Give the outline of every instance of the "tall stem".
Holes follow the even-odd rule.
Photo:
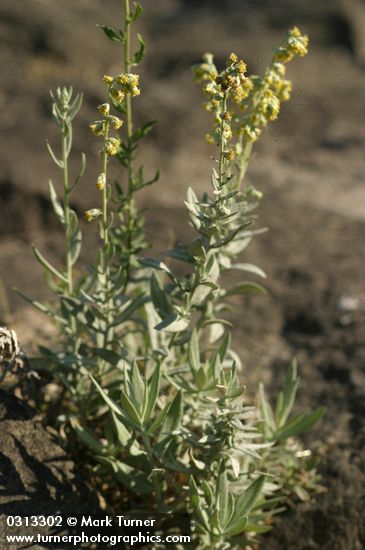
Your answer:
[[[107,208],[108,204],[107,189],[107,185],[106,183],[102,192],[102,214],[103,234],[104,248],[108,245],[109,241],[108,228],[108,222],[107,215],[108,213]],[[105,179],[107,179],[107,167],[108,155],[105,146],[102,153],[102,172],[105,176]],[[105,124],[105,137],[104,139],[106,144],[109,137],[109,130],[110,124],[108,119],[106,119]],[[106,267],[105,254],[103,254],[103,268],[105,271]]]
[[[133,175],[132,152],[130,152],[127,162],[127,186],[128,184],[126,207],[128,219],[127,220],[127,248],[129,253],[132,245],[133,217],[131,214],[131,210],[133,198],[133,189],[132,185]],[[129,0],[124,0],[125,9],[124,46],[124,68],[126,73],[130,73],[131,67],[131,29],[130,8],[130,4]],[[133,132],[133,124],[132,101],[131,94],[126,94],[126,127],[128,144],[129,146]],[[126,268],[125,284],[123,290],[125,292],[127,288],[130,272],[130,257],[128,253],[128,258]]]
[[[129,0],[125,0],[125,25],[124,34],[125,38],[124,45],[124,64],[126,73],[130,73],[131,67],[131,34],[130,29],[131,25],[130,12],[130,5]],[[126,98],[126,121],[128,141],[131,137],[133,132],[132,109],[131,95],[127,93]]]
[[[102,192],[102,228],[103,248],[101,260],[102,282],[102,286],[105,293],[105,301],[108,305],[108,309],[107,314],[108,322],[105,328],[103,347],[108,347],[109,339],[113,337],[113,329],[110,325],[109,320],[111,320],[111,312],[114,304],[112,296],[108,297],[110,285],[109,252],[109,231],[108,208],[108,193],[107,174],[108,154],[106,149],[106,145],[109,138],[110,123],[107,118],[105,121],[105,132],[104,141],[105,145],[102,154],[102,172],[105,176],[106,182]]]
[[[222,187],[224,183],[225,165],[225,152],[226,140],[224,136],[224,120],[223,116],[226,111],[227,107],[227,97],[225,92],[222,100],[222,104],[221,117],[222,118],[221,123],[220,133],[221,133],[220,147],[219,170],[219,176],[220,184]]]
[[[239,168],[237,176],[237,190],[239,190],[242,182],[245,176],[251,155],[253,146],[253,141],[247,141],[243,147],[242,152],[239,159]],[[240,143],[242,147],[242,134],[240,137]]]
[[[73,293],[73,274],[71,252],[70,240],[68,234],[68,230],[70,223],[70,217],[69,194],[70,193],[69,186],[68,161],[67,147],[67,143],[68,139],[66,133],[70,131],[65,127],[63,131],[62,138],[62,159],[63,165],[64,205],[64,211],[66,234],[66,240],[65,244],[66,252],[66,267],[68,286],[68,294],[71,296]]]

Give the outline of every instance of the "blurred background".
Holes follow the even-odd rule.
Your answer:
[[[149,241],[158,242],[157,251],[163,250],[170,238],[185,239],[189,231],[183,203],[188,185],[201,192],[209,188],[212,148],[203,140],[211,121],[204,110],[201,89],[192,83],[190,67],[207,51],[213,52],[219,65],[233,50],[247,62],[249,72],[261,72],[270,60],[272,48],[294,24],[310,36],[310,55],[290,63],[287,71],[295,86],[291,102],[284,104],[278,121],[270,126],[256,148],[246,179],[265,194],[258,212],[260,225],[271,230],[256,239],[247,252],[246,260],[256,262],[268,273],[268,296],[241,300],[236,317],[235,341],[242,358],[249,392],[255,393],[257,380],[265,380],[273,392],[281,383],[288,360],[295,355],[299,362],[303,379],[298,406],[327,405],[327,417],[308,439],[324,457],[321,468],[324,484],[331,490],[312,504],[304,504],[292,512],[290,527],[281,519],[281,531],[266,542],[268,549],[303,548],[359,549],[365,547],[361,500],[365,491],[364,452],[365,374],[365,289],[363,280],[365,236],[365,93],[365,0],[356,0],[170,0],[144,0],[144,15],[137,26],[147,42],[147,55],[141,67],[142,96],[134,101],[137,122],[161,121],[144,145],[142,157],[148,174],[161,167],[161,181],[141,194],[140,207],[145,208]],[[73,167],[76,171],[81,151],[87,152],[87,169],[73,206],[80,212],[98,205],[94,179],[98,169],[98,140],[91,136],[87,125],[96,118],[96,106],[104,100],[103,74],[122,72],[121,51],[96,28],[97,23],[119,27],[122,13],[120,0],[1,0],[0,7],[0,242],[0,321],[15,326],[26,350],[31,350],[42,340],[52,338],[52,327],[11,290],[15,286],[37,299],[47,296],[43,277],[29,247],[32,241],[55,263],[62,258],[62,237],[47,196],[47,181],[51,177],[56,187],[62,182],[44,147],[47,138],[57,151],[58,133],[51,117],[49,91],[59,85],[71,85],[86,96],[75,126]],[[88,260],[96,243],[96,227],[83,225]],[[343,519],[333,528],[333,516]],[[304,531],[306,535],[302,547],[299,542]]]

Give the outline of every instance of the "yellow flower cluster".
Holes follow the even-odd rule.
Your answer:
[[[204,89],[204,93],[208,97],[208,101],[205,105],[206,110],[215,114],[215,124],[212,132],[208,133],[206,138],[209,143],[220,143],[221,139],[228,141],[232,138],[232,120],[234,113],[225,109],[222,113],[222,102],[231,99],[233,102],[238,103],[247,97],[252,87],[252,83],[245,75],[247,67],[243,60],[240,60],[236,54],[232,53],[227,61],[226,67],[219,75],[214,64],[213,55],[209,53],[204,55],[202,63],[194,67],[194,80],[198,82],[206,82]],[[227,160],[234,160],[235,154],[231,151],[227,151],[225,155]]]
[[[109,92],[112,98],[119,103],[123,102],[125,98],[126,94],[130,94],[132,97],[136,97],[140,95],[139,82],[139,75],[131,73],[123,73],[115,77],[106,74],[103,78],[104,83],[109,87]]]
[[[250,77],[253,84],[253,92],[250,101],[247,105],[243,105],[243,111],[248,113],[244,118],[244,122],[241,127],[241,131],[245,138],[249,141],[255,142],[259,137],[263,129],[268,123],[277,119],[280,111],[280,102],[290,100],[292,88],[291,82],[285,78],[286,68],[284,63],[290,61],[295,55],[302,57],[308,52],[308,37],[301,34],[299,28],[295,27],[290,30],[282,43],[274,52],[273,60],[266,73],[263,79],[256,77]]]
[[[214,115],[214,129],[206,135],[207,141],[212,144],[220,144],[223,137],[228,142],[234,134],[243,136],[247,142],[255,142],[269,122],[274,121],[278,118],[281,102],[289,100],[292,88],[291,82],[285,78],[286,68],[284,64],[289,61],[295,56],[304,56],[308,50],[308,37],[302,34],[298,28],[294,27],[287,34],[282,42],[274,51],[273,59],[263,78],[254,75],[246,77],[246,65],[234,52],[230,56],[224,70],[219,75],[214,62],[213,55],[209,53],[204,55],[202,63],[193,67],[194,81],[204,83],[204,92],[208,99],[205,108]],[[225,159],[232,160],[241,154],[236,151],[234,155],[229,151],[225,151]]]
[[[307,35],[302,35],[298,27],[292,27],[287,34],[282,44],[275,50],[274,55],[274,60],[281,62],[288,62],[295,56],[304,57],[308,52],[308,44],[309,40]]]
[[[97,218],[102,214],[102,211],[100,209],[96,208],[92,209],[87,210],[84,214],[84,217],[87,222],[91,222]]]
[[[114,156],[118,153],[120,146],[121,143],[119,139],[115,138],[109,138],[106,140],[105,147],[106,151],[109,156]]]
[[[123,126],[123,121],[118,117],[110,114],[110,103],[103,103],[97,107],[99,112],[104,116],[104,120],[98,120],[91,124],[90,125],[91,132],[96,136],[103,136],[105,140],[105,151],[109,156],[113,156],[117,154],[119,150],[121,142],[118,137],[109,137],[110,124],[115,130],[119,130]],[[105,182],[99,181],[100,177],[99,178],[96,185],[97,189],[102,190],[105,188]]]
[[[98,178],[97,180],[96,187],[97,190],[102,191],[105,189],[106,183],[106,175],[105,173],[101,173]]]

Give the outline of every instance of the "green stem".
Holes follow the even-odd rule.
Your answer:
[[[226,141],[224,137],[224,121],[223,116],[226,111],[227,107],[227,97],[225,92],[222,101],[222,108],[221,113],[222,117],[220,130],[221,130],[220,150],[219,167],[219,176],[220,184],[222,187],[224,183],[225,165],[225,158],[224,154],[225,154]]]
[[[64,124],[62,131],[62,151],[63,173],[63,185],[64,189],[63,196],[64,219],[65,223],[65,246],[67,285],[67,291],[69,296],[72,296],[74,291],[73,284],[73,274],[71,250],[70,231],[69,233],[70,221],[70,207],[69,203],[70,193],[69,179],[68,162],[68,140],[72,139],[71,129],[71,125]],[[70,346],[74,351],[78,345],[78,340],[76,337],[76,321],[73,315],[70,319],[71,337],[69,338]]]
[[[105,329],[103,346],[108,348],[108,342],[113,335],[113,330],[110,325],[112,320],[113,298],[108,296],[110,288],[110,274],[108,253],[109,239],[108,201],[107,164],[108,166],[108,154],[106,148],[106,144],[109,137],[110,123],[106,117],[105,124],[104,146],[102,154],[102,172],[105,176],[106,183],[102,192],[102,229],[103,246],[101,260],[102,282],[102,286],[105,293],[105,301],[108,305],[107,317],[108,319]]]
[[[66,267],[68,286],[68,294],[71,296],[73,293],[73,274],[71,252],[71,245],[68,234],[68,229],[70,225],[70,215],[69,196],[70,192],[69,187],[68,160],[67,147],[67,143],[68,139],[66,133],[68,131],[66,126],[62,134],[62,151],[63,173],[64,197],[64,205],[63,203],[64,211],[66,234]]]
[[[142,433],[142,437],[149,459],[150,463],[151,471],[155,468],[155,459],[153,453],[152,447],[150,442],[149,437]],[[160,505],[162,504],[162,495],[161,488],[159,484],[157,479],[153,478],[153,482],[154,488],[156,495],[157,504]]]
[[[252,151],[253,145],[253,141],[246,141],[242,149],[242,152],[239,159],[239,168],[237,176],[237,190],[239,190],[242,182],[245,176],[250,159]],[[243,137],[241,134],[240,139],[240,145],[242,146]]]
[[[133,166],[132,151],[129,154],[127,165],[127,184],[128,186],[126,204],[127,218],[127,244],[128,258],[126,268],[125,282],[123,292],[126,292],[130,274],[130,255],[132,243],[132,236],[134,221],[131,213],[133,197],[133,189],[132,185],[133,175]],[[125,20],[124,35],[125,39],[124,44],[124,66],[126,74],[131,72],[131,29],[130,6],[129,0],[124,0],[125,10]],[[126,94],[126,126],[128,145],[129,147],[133,131],[132,99],[130,94]]]
[[[124,34],[125,38],[124,45],[124,64],[126,73],[130,73],[131,67],[131,57],[130,53],[131,49],[131,34],[130,29],[131,25],[130,12],[130,5],[129,0],[125,0],[125,23]],[[131,137],[133,132],[132,111],[131,95],[127,93],[126,98],[126,121],[128,141]]]
[[[108,229],[108,204],[107,187],[107,183],[106,183],[102,192],[102,215],[103,233],[104,249],[108,244],[109,240]],[[102,156],[102,172],[105,176],[105,180],[107,173],[107,167],[108,157],[106,149],[106,144],[109,137],[109,132],[110,124],[108,119],[106,119],[105,124],[105,136],[104,141],[105,145],[103,149]],[[106,264],[105,257],[103,254],[103,269],[106,269]]]

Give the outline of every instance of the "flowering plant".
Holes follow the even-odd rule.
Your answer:
[[[285,79],[286,62],[307,52],[308,38],[294,27],[274,51],[273,58],[263,77],[246,75],[247,65],[232,52],[222,72],[215,66],[212,54],[205,54],[202,63],[194,67],[194,80],[203,83],[207,109],[213,116],[213,127],[206,138],[219,149],[212,175],[212,193],[199,198],[190,187],[185,205],[196,237],[165,252],[170,259],[186,263],[187,275],[179,276],[164,261],[143,254],[146,246],[143,218],[136,205],[136,193],[158,180],[158,173],[146,180],[143,167],[136,164],[140,142],[154,127],[153,121],[135,129],[133,118],[133,103],[140,94],[139,76],[131,71],[142,61],[146,46],[140,34],[138,52],[131,54],[131,29],[142,13],[142,5],[124,0],[125,12],[123,30],[102,26],[107,38],[123,47],[124,65],[122,74],[104,76],[105,100],[98,108],[99,118],[90,125],[91,132],[101,140],[101,168],[94,182],[100,194],[100,204],[85,211],[86,221],[98,223],[100,246],[94,263],[81,277],[74,275],[82,240],[77,214],[70,208],[70,195],[78,185],[86,166],[83,154],[79,173],[71,184],[67,163],[72,149],[72,122],[81,105],[82,95],[73,96],[72,89],[60,88],[52,95],[53,115],[61,131],[61,159],[48,144],[49,153],[63,173],[63,199],[59,198],[51,181],[49,185],[52,205],[65,231],[65,268],[59,271],[35,248],[34,252],[57,299],[50,304],[32,303],[51,317],[61,331],[56,349],[41,349],[41,355],[30,360],[33,369],[49,369],[64,387],[58,404],[65,434],[72,429],[90,450],[90,463],[108,489],[111,509],[118,493],[118,506],[131,504],[143,511],[148,496],[149,511],[178,513],[195,520],[192,547],[203,550],[251,547],[258,534],[270,530],[272,516],[283,509],[284,498],[294,491],[304,499],[317,480],[315,462],[295,438],[310,427],[322,416],[322,409],[292,416],[292,410],[299,382],[295,361],[290,365],[284,386],[273,409],[262,385],[257,405],[248,401],[241,381],[239,357],[231,346],[230,325],[224,316],[233,295],[265,293],[264,286],[246,277],[265,278],[265,273],[257,266],[239,261],[239,256],[260,230],[253,229],[254,213],[262,195],[255,187],[242,185],[253,145],[267,124],[278,117],[281,102],[290,98],[291,82]],[[221,275],[233,269],[244,274],[244,280],[225,289]],[[121,164],[121,179],[112,186],[108,170],[110,161]]]

